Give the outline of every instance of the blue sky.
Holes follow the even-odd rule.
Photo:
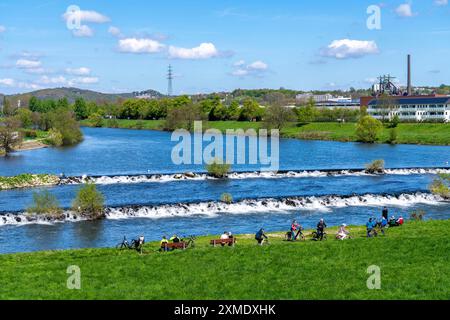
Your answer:
[[[278,1],[248,1],[178,0],[167,1],[53,0],[0,0],[0,93],[25,92],[40,88],[72,86],[106,92],[126,92],[151,88],[166,93],[168,84],[165,78],[168,64],[172,64],[175,73],[174,92],[178,94],[231,90],[238,88],[288,88],[300,90],[326,89],[367,88],[379,74],[389,73],[397,77],[400,84],[406,83],[406,54],[411,53],[413,57],[413,84],[418,85],[437,85],[450,82],[450,6],[447,0],[386,1],[382,3],[362,0]],[[381,13],[381,29],[369,29],[367,9],[370,5],[377,5]],[[71,11],[65,14],[70,5],[76,5],[81,11]]]

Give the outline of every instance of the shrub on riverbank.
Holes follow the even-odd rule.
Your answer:
[[[382,123],[378,120],[370,116],[365,116],[361,118],[357,125],[356,134],[357,137],[360,142],[370,143],[374,143],[377,139],[379,134],[383,128]]]
[[[7,177],[0,177],[0,190],[14,189],[19,188],[24,188],[42,186],[48,186],[57,185],[60,181],[58,177],[53,175],[43,174],[22,174],[17,176]]]
[[[104,217],[104,197],[97,189],[95,184],[88,183],[81,187],[78,191],[75,199],[73,202],[73,210],[79,214],[83,216],[87,217],[91,219],[98,219]]]
[[[63,138],[61,133],[57,130],[52,128],[52,129],[49,130],[47,138],[45,140],[46,143],[52,146],[59,147],[63,145]]]
[[[216,178],[226,178],[231,168],[230,164],[223,163],[217,159],[215,159],[214,162],[206,166],[207,171],[209,176]]]
[[[46,215],[54,217],[62,214],[62,210],[59,205],[59,203],[56,197],[48,191],[46,190],[40,192],[33,192],[33,205],[28,208],[27,211],[30,214]]]

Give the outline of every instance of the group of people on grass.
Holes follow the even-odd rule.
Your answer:
[[[392,216],[388,219],[389,215],[388,207],[384,207],[382,211],[382,215],[380,219],[377,220],[375,217],[370,217],[366,224],[367,238],[373,237],[378,235],[378,231],[385,235],[385,229],[391,227],[396,227],[400,226],[404,224],[404,219],[401,215],[398,219]]]
[[[388,208],[384,206],[381,217],[378,221],[375,217],[370,217],[366,224],[367,236],[368,238],[378,235],[378,229],[384,236],[385,232],[385,229],[389,227],[396,227],[404,224],[404,220],[402,216],[397,219],[392,215],[388,220],[389,213]],[[287,232],[285,237],[287,241],[295,241],[300,238],[301,240],[305,239],[303,232],[304,228],[299,224],[297,220],[293,220],[290,227],[290,231]],[[313,240],[317,240],[319,241],[323,240],[326,235],[325,230],[328,226],[323,218],[319,220],[316,226],[316,231],[313,235]],[[338,240],[343,240],[351,238],[350,233],[347,228],[347,224],[343,223],[339,227],[335,237]],[[263,245],[269,239],[263,227],[254,235],[258,245]],[[175,234],[169,240],[164,235],[160,243],[162,248],[168,248],[164,244],[173,243],[180,243],[182,240]],[[229,231],[225,231],[220,237],[221,240],[233,239],[233,234]]]
[[[167,238],[166,236],[163,236],[161,242],[160,240],[161,250],[166,251],[170,251],[171,249],[165,244],[174,243],[179,243],[181,242],[181,238],[179,238],[175,233],[173,236],[168,239]]]

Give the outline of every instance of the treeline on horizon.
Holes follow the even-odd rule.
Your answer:
[[[189,123],[195,120],[220,121],[269,121],[273,118],[279,118],[277,122],[310,122],[349,121],[354,122],[358,120],[360,115],[360,110],[338,109],[322,109],[316,108],[312,100],[299,107],[291,108],[285,108],[282,100],[274,100],[271,105],[262,107],[255,98],[247,98],[229,100],[218,95],[211,95],[204,98],[181,96],[171,98],[151,99],[128,99],[120,103],[98,104],[93,101],[89,102],[81,98],[76,99],[71,106],[65,98],[57,100],[40,100],[34,97],[30,99],[28,108],[31,112],[40,114],[41,116],[58,109],[69,109],[73,111],[76,120],[88,120],[95,126],[101,126],[103,119],[150,120],[165,120],[165,129],[172,130],[180,127],[190,129]],[[45,131],[46,127],[41,124],[40,128]],[[274,127],[281,127],[279,123]]]

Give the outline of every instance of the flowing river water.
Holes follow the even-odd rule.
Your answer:
[[[370,215],[379,216],[382,206],[388,206],[392,214],[408,217],[413,210],[424,210],[428,219],[448,219],[450,215],[450,203],[428,193],[428,186],[439,172],[450,172],[450,146],[389,145],[372,145],[349,143],[280,139],[280,173],[276,174],[266,172],[260,173],[256,165],[235,165],[230,179],[220,180],[206,177],[203,165],[174,165],[171,159],[172,148],[178,143],[171,141],[171,134],[166,132],[84,128],[85,140],[79,145],[69,148],[50,148],[17,153],[7,158],[0,158],[0,176],[9,176],[25,173],[41,173],[62,174],[74,178],[61,185],[47,189],[57,197],[62,207],[68,209],[81,183],[88,180],[96,183],[106,199],[107,218],[100,221],[79,221],[67,209],[67,220],[60,222],[50,222],[43,219],[30,219],[24,212],[32,202],[33,192],[43,188],[0,191],[0,253],[24,252],[40,250],[114,246],[125,235],[132,238],[142,234],[149,240],[158,240],[163,234],[196,235],[219,234],[228,229],[236,233],[253,233],[261,227],[276,231],[287,229],[291,220],[295,218],[306,227],[313,227],[320,218],[325,218],[328,225],[349,224],[363,224]],[[388,170],[386,175],[368,175],[361,169],[375,159],[385,159]],[[234,203],[229,205],[219,202],[220,196],[225,192],[233,195]],[[176,175],[176,173],[194,172],[195,176]]]

